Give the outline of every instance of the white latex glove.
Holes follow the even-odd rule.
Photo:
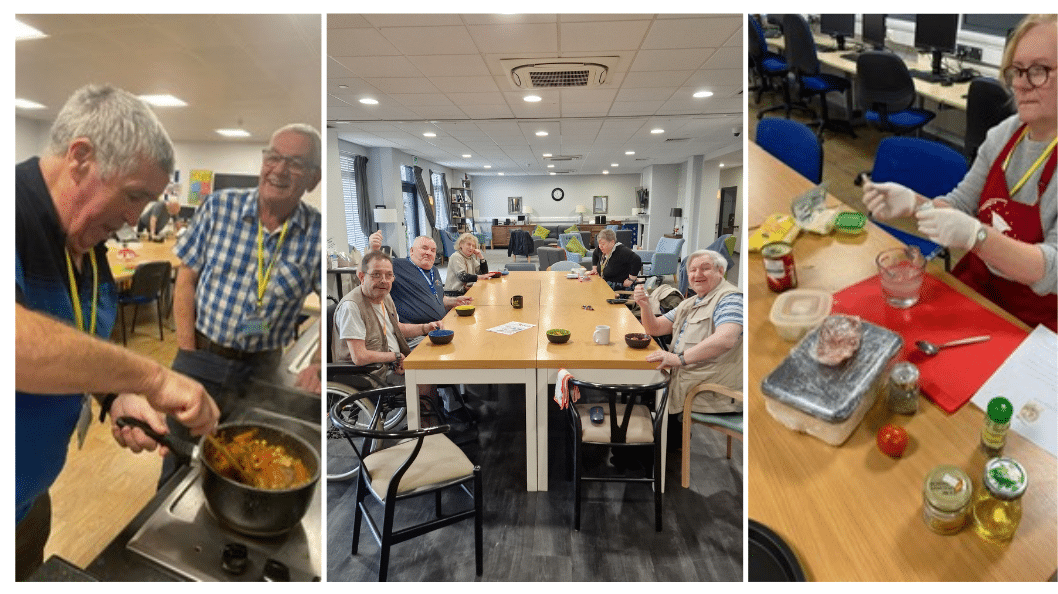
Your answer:
[[[972,249],[975,243],[977,233],[981,226],[980,222],[977,218],[958,210],[951,208],[933,208],[919,211],[915,213],[919,230],[935,243],[948,247],[968,250]]]
[[[863,186],[863,201],[876,220],[886,220],[910,216],[914,211],[916,204],[915,192],[900,184],[893,182],[875,183],[865,179]]]

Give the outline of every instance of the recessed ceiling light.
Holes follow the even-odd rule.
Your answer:
[[[522,98],[526,102],[539,102],[542,100],[541,97],[534,95],[529,95]]]
[[[378,104],[378,100],[371,98],[360,98],[359,102],[366,105],[374,105]]]
[[[188,105],[185,102],[169,94],[161,94],[159,95],[140,95],[139,98],[150,105],[157,107],[183,107]]]
[[[485,165],[484,168],[487,169],[491,168],[493,166],[489,165]]]
[[[348,87],[348,85],[340,84],[339,83],[338,88],[343,89],[347,89]]]
[[[424,132],[423,135],[424,137],[428,137],[433,138],[431,137],[436,137],[436,134],[432,132]]]
[[[651,132],[653,134],[659,134],[664,133],[664,130],[659,128],[655,128],[657,129],[652,129]]]
[[[504,172],[498,172],[498,175],[502,176],[505,175]]]
[[[609,171],[607,170],[603,170],[602,173],[605,174],[609,174]]]
[[[462,157],[465,158],[470,158],[473,156],[470,154],[463,154]]]
[[[29,100],[16,98],[15,101],[15,105],[16,109],[42,109],[46,106]]]
[[[542,156],[546,158],[551,157],[552,157],[552,154],[550,153],[544,153]]]
[[[226,137],[249,137],[250,133],[244,130],[240,129],[216,129],[215,131],[219,134]]]
[[[611,167],[617,167],[620,166],[616,163],[613,163],[612,162]]]
[[[549,175],[556,175],[556,173],[554,172],[549,172]]]
[[[635,153],[635,151],[627,151],[623,154],[628,155],[634,155]]]
[[[33,27],[20,22],[16,18],[15,23],[15,41],[47,37],[49,36]]]
[[[554,164],[551,164],[547,165],[547,168],[554,168],[555,166]]]
[[[713,92],[709,91],[700,91],[693,94],[694,99],[695,98],[702,98],[709,97],[713,95]]]
[[[536,135],[541,137],[546,136],[548,136],[548,132],[544,131],[540,131],[536,132]]]
[[[722,167],[720,168],[724,167],[724,163],[719,163],[719,167]]]

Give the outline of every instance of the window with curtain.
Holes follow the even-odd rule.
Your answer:
[[[345,218],[345,224],[348,244],[354,247],[362,253],[366,253],[368,241],[366,232],[361,226],[361,218],[359,210],[355,165],[355,154],[339,150],[339,162],[341,175]]]
[[[452,229],[450,218],[449,207],[449,198],[445,189],[444,174],[431,172],[431,183],[435,199],[437,228]]]
[[[431,228],[420,198],[415,178],[414,169],[408,166],[401,166],[401,175],[404,213],[409,250],[415,238],[421,235],[432,236]]]

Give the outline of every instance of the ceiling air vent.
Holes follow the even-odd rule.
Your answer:
[[[509,72],[509,79],[515,89],[579,88],[590,88],[604,85],[608,80],[610,71],[620,59],[614,55],[605,57],[580,58],[528,59],[505,59],[500,61],[504,71]]]
[[[669,138],[664,141],[665,142],[685,142],[690,140],[690,138]]]
[[[552,162],[568,162],[582,159],[582,156],[578,155],[557,155],[559,156],[545,157],[544,160]]]

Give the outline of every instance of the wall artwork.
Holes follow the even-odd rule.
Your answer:
[[[509,206],[508,211],[509,214],[522,214],[522,197],[509,197],[508,202]]]
[[[213,172],[208,170],[190,170],[188,205],[195,206],[199,205],[204,198],[212,193]]]
[[[607,214],[608,202],[608,196],[593,196],[593,214]]]

